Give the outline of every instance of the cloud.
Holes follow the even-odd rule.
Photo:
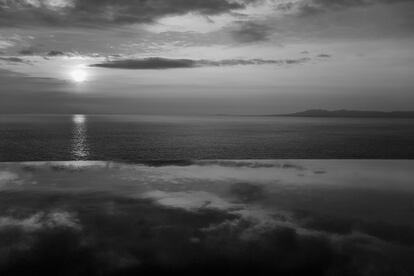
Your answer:
[[[4,40],[0,40],[0,49],[4,49],[12,47],[15,45],[13,42]],[[1,10],[0,13],[1,15]]]
[[[276,7],[282,11],[287,11],[296,10],[302,15],[311,15],[332,10],[341,10],[354,7],[367,6],[379,4],[394,4],[407,2],[408,3],[413,2],[410,0],[304,0],[300,1],[293,1],[281,4]]]
[[[265,59],[228,59],[216,61],[212,60],[175,59],[173,59],[158,57],[148,57],[150,58],[134,59],[125,59],[108,61],[101,63],[89,65],[92,67],[112,68],[121,69],[163,69],[184,68],[207,67],[229,66],[246,65],[262,65],[267,64],[284,65],[300,64],[311,60],[307,58],[281,60]]]
[[[20,55],[32,55],[36,52],[34,50],[30,49],[23,49],[18,52]]]
[[[239,1],[221,0],[205,0],[201,1],[187,0],[126,0],[122,1],[110,0],[7,0],[0,0],[0,25],[30,25],[34,23],[42,25],[86,25],[93,26],[96,24],[121,24],[144,23],[152,22],[156,19],[164,16],[173,15],[180,15],[192,12],[208,15],[220,14],[245,8],[247,4],[258,0],[243,0]]]
[[[394,38],[406,38],[413,35],[414,25],[413,15],[414,5],[414,1],[404,0],[331,0],[288,0],[280,4],[275,6],[277,16],[265,16],[260,19],[261,24],[266,25],[270,28],[272,33],[269,37],[280,43],[286,44],[290,42],[301,41],[311,41],[320,42],[326,39],[330,40],[334,39],[358,40],[383,39],[387,37]]]
[[[111,68],[128,69],[157,69],[180,68],[190,68],[198,66],[195,61],[190,59],[173,59],[154,57],[149,58],[139,59],[128,59],[120,60],[108,61],[104,63],[94,64],[90,66],[97,67]]]
[[[53,51],[49,51],[47,54],[47,56],[62,56],[66,54],[60,51],[52,50]]]
[[[26,63],[28,62],[20,58],[16,57],[0,57],[0,60],[14,63]]]
[[[241,22],[237,23],[239,24],[235,30],[231,31],[231,34],[236,41],[243,43],[248,43],[264,41],[268,40],[268,39],[271,34],[271,27],[265,24],[262,24],[254,22],[246,21],[248,22]]]
[[[305,15],[309,15],[324,11],[331,9],[339,9],[348,8],[354,6],[360,6],[365,4],[363,0],[349,0],[351,1],[343,0],[335,0],[331,1],[321,0],[312,0],[310,1],[303,1],[299,5],[299,10],[301,14]]]

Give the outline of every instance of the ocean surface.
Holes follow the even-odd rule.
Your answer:
[[[0,161],[44,161],[73,160],[111,160],[127,162],[137,162],[145,160],[255,159],[414,159],[414,119],[305,118],[213,116],[209,117],[150,116],[140,115],[0,115]]]

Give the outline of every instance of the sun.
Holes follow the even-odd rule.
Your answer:
[[[85,82],[87,80],[88,76],[87,72],[85,70],[81,69],[76,69],[70,72],[70,76],[73,81],[78,83]]]

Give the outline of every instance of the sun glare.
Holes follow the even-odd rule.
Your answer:
[[[86,119],[85,115],[80,114],[76,114],[72,116],[72,121],[76,124],[84,124],[86,120]]]
[[[79,83],[83,82],[87,80],[88,75],[86,71],[81,69],[77,69],[70,72],[70,75],[73,81]]]

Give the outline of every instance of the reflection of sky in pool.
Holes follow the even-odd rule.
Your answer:
[[[165,164],[131,165],[109,162],[56,162],[0,163],[0,275],[19,275],[31,273],[56,275],[63,271],[73,275],[137,274],[155,270],[166,273],[214,273],[218,270],[233,273],[247,271],[257,274],[270,272],[297,275],[410,275],[414,270],[410,260],[414,257],[414,188],[411,183],[414,178],[414,163],[410,161],[297,161],[293,160],[275,161],[229,161],[198,161],[186,164]],[[73,121],[81,127],[85,123],[80,118]]]

